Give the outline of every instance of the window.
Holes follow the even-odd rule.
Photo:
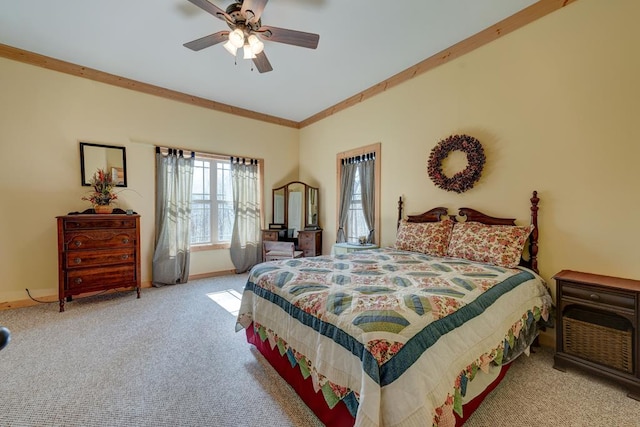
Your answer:
[[[190,245],[192,250],[204,250],[226,248],[230,247],[235,218],[230,156],[192,151],[190,155],[194,156],[193,177],[191,196]],[[263,160],[257,159],[246,159],[258,163],[258,188],[261,188]],[[260,218],[255,220],[262,224],[262,209],[260,208]],[[167,155],[167,149],[158,147],[163,154]],[[244,162],[245,158],[238,158]]]
[[[230,161],[223,158],[209,158],[196,155],[194,166],[192,197],[191,228],[191,245],[213,245],[230,243],[234,219]]]
[[[360,236],[367,236],[369,232],[365,219],[363,210],[360,177],[360,173],[358,169],[356,169],[353,185],[353,191],[350,205],[349,206],[348,222],[345,231],[347,242],[354,243],[358,243]]]
[[[373,166],[374,173],[373,176],[373,181],[366,184],[373,188],[374,198],[374,226],[373,224],[374,233],[372,241],[378,245],[380,241],[380,184],[381,144],[377,143],[364,147],[340,153],[337,156],[337,193],[342,201],[343,191],[341,187],[343,178],[343,163],[351,163],[353,164],[364,160],[365,155],[376,160]],[[341,201],[338,202],[337,211],[337,217],[338,241],[341,241],[340,233],[344,230],[344,239],[348,242],[356,244],[361,236],[368,236],[369,232],[369,228],[366,222],[363,206],[362,183],[361,168],[355,168],[351,189],[350,199],[348,203],[348,210],[345,223],[340,231],[341,205]]]

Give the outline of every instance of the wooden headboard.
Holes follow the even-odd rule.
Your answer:
[[[476,210],[469,208],[460,208],[457,215],[449,215],[447,208],[441,207],[436,207],[419,215],[407,215],[407,222],[434,222],[441,221],[445,215],[458,223],[458,216],[465,217],[465,221],[471,221],[478,222],[489,225],[516,225],[514,218],[503,218],[490,216]],[[537,222],[539,197],[537,195],[537,191],[533,191],[533,195],[530,199],[531,223],[534,227],[528,239],[528,245],[529,259],[522,258],[520,264],[538,273],[539,272],[537,259],[538,253],[538,220]],[[398,216],[397,227],[402,219],[403,205],[402,197],[400,197],[398,203]]]

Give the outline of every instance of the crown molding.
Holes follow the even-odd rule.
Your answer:
[[[95,81],[177,101],[230,114],[293,128],[299,128],[299,122],[252,111],[172,90],[107,73],[94,69],[31,52],[6,45],[0,43],[0,56],[9,59]]]

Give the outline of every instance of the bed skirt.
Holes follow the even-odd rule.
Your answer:
[[[247,341],[254,345],[276,371],[295,391],[303,401],[321,421],[325,425],[331,427],[350,427],[354,425],[355,419],[345,404],[341,400],[333,408],[329,408],[321,392],[315,393],[311,377],[304,379],[297,365],[293,367],[287,357],[280,355],[277,347],[271,349],[268,340],[262,341],[259,336],[255,333],[253,325],[245,329]],[[454,413],[456,420],[456,426],[461,426],[478,407],[486,397],[501,381],[511,365],[510,363],[502,366],[496,378],[477,396],[463,405],[463,418]]]

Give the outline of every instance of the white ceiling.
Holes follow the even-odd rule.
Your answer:
[[[262,24],[320,34],[318,49],[313,50],[266,41],[265,52],[275,70],[261,74],[251,69],[252,62],[239,57],[235,66],[233,57],[219,44],[194,53],[182,44],[227,28],[225,23],[184,0],[0,0],[0,43],[124,77],[249,110],[300,122],[416,64],[438,52],[484,29],[532,4],[534,0],[270,0],[262,15]],[[232,0],[209,0],[223,10]]]

